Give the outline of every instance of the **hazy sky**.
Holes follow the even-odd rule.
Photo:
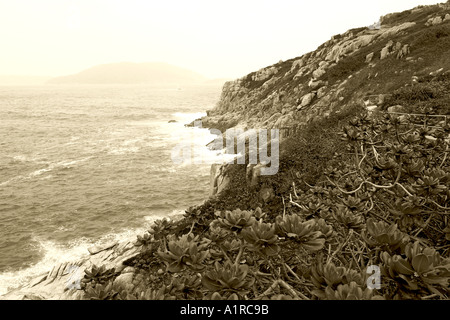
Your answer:
[[[271,64],[298,56],[315,49],[334,35],[355,27],[369,26],[384,14],[409,9],[418,5],[433,4],[446,1],[426,0],[343,0],[337,1],[305,0],[167,0],[161,1],[143,0],[0,0],[0,74],[19,75],[43,75],[56,76],[75,73],[97,64],[128,61],[133,62],[166,62],[193,70],[211,78],[236,78]]]

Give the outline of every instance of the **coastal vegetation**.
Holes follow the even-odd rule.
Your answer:
[[[304,158],[295,165],[293,156],[274,180],[277,201],[261,203],[256,194],[241,180],[241,191],[233,189],[196,207],[189,208],[182,219],[176,221],[160,220],[144,235],[137,238],[135,245],[141,247],[141,253],[125,263],[147,279],[144,291],[129,290],[114,283],[114,276],[107,281],[89,281],[84,288],[87,298],[96,299],[297,299],[305,300],[332,299],[448,299],[450,275],[450,204],[449,142],[450,126],[444,117],[432,117],[398,115],[381,112],[370,113],[354,108],[350,114],[332,117],[329,133],[317,138],[331,141],[323,148],[311,149],[318,141],[301,140],[299,135],[284,145],[284,154],[308,154],[311,159]],[[379,286],[375,288],[369,284],[373,270],[380,270]],[[303,165],[308,167],[314,163],[319,168],[315,171],[304,170]],[[305,132],[317,132],[317,124],[312,124]],[[340,132],[333,140],[331,132]],[[235,201],[229,201],[230,194],[234,195]],[[105,275],[100,274],[98,279],[105,279]]]

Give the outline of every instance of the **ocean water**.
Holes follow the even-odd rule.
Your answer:
[[[127,86],[41,86],[37,87],[0,87],[0,294],[47,270],[55,263],[70,260],[86,253],[87,248],[94,244],[131,237],[146,230],[154,220],[182,213],[189,206],[199,204],[208,197],[210,164],[204,160],[175,163],[170,156],[182,139],[191,143],[199,153],[193,153],[193,157],[215,158],[219,153],[207,150],[205,144],[214,139],[207,129],[185,128],[184,124],[204,115],[205,110],[212,108],[219,99],[221,87],[215,86],[167,87]]]

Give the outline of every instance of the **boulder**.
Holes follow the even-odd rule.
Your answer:
[[[325,95],[327,91],[327,87],[325,86],[321,87],[317,92],[317,98],[319,98],[319,99],[325,96]]]
[[[401,59],[407,56],[410,52],[410,46],[406,44],[398,51],[397,55],[397,59]]]
[[[399,105],[394,105],[396,106],[392,106],[387,109],[388,112],[391,113],[403,113],[405,112],[405,108],[403,106]]]
[[[292,121],[293,120],[292,113],[289,113],[289,114],[282,116],[276,121],[273,127],[276,128],[284,128],[289,127],[289,125]]]
[[[317,69],[312,73],[313,77],[313,79],[318,79],[323,76],[326,72],[324,69],[320,68],[318,69]]]
[[[125,273],[121,274],[115,279],[113,284],[116,286],[126,289],[129,289],[133,287],[133,283],[132,283],[134,275],[133,273]]]
[[[371,53],[366,56],[366,63],[370,63],[372,60],[374,56],[374,52]]]
[[[448,12],[445,16],[444,21],[450,21],[450,15]]]
[[[326,82],[321,80],[316,81],[312,80],[311,80],[308,85],[312,90],[317,90],[319,88],[324,86],[325,84],[326,86]]]
[[[252,80],[255,81],[262,81],[267,79],[278,72],[278,69],[275,67],[268,67],[270,68],[265,68],[261,69],[258,71],[253,75],[252,76]]]
[[[382,30],[384,29],[381,30],[382,32],[379,36],[380,39],[384,39],[392,37],[407,29],[412,27],[416,25],[416,22],[404,22],[406,23]]]
[[[312,92],[307,94],[301,98],[301,107],[305,107],[311,104],[316,95],[317,94]]]
[[[299,59],[294,61],[293,63],[290,71],[292,72],[293,71],[297,68],[301,68],[303,67],[305,63],[304,64],[304,59],[302,58]]]
[[[443,21],[442,17],[440,16],[435,17],[431,22],[431,25],[437,25],[442,23]]]
[[[391,48],[393,47],[393,42],[391,39],[381,51],[380,58],[382,60],[388,57],[391,52]]]
[[[89,253],[92,255],[94,255],[100,252],[110,249],[118,244],[117,240],[103,245],[95,246],[88,248]]]

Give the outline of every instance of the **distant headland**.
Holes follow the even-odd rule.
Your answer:
[[[195,84],[202,83],[209,80],[205,77],[193,71],[165,63],[156,62],[144,63],[120,62],[122,63],[113,63],[94,66],[75,74],[57,77],[51,79],[46,83],[53,84],[149,84],[153,85],[162,84],[172,84],[176,85]]]

